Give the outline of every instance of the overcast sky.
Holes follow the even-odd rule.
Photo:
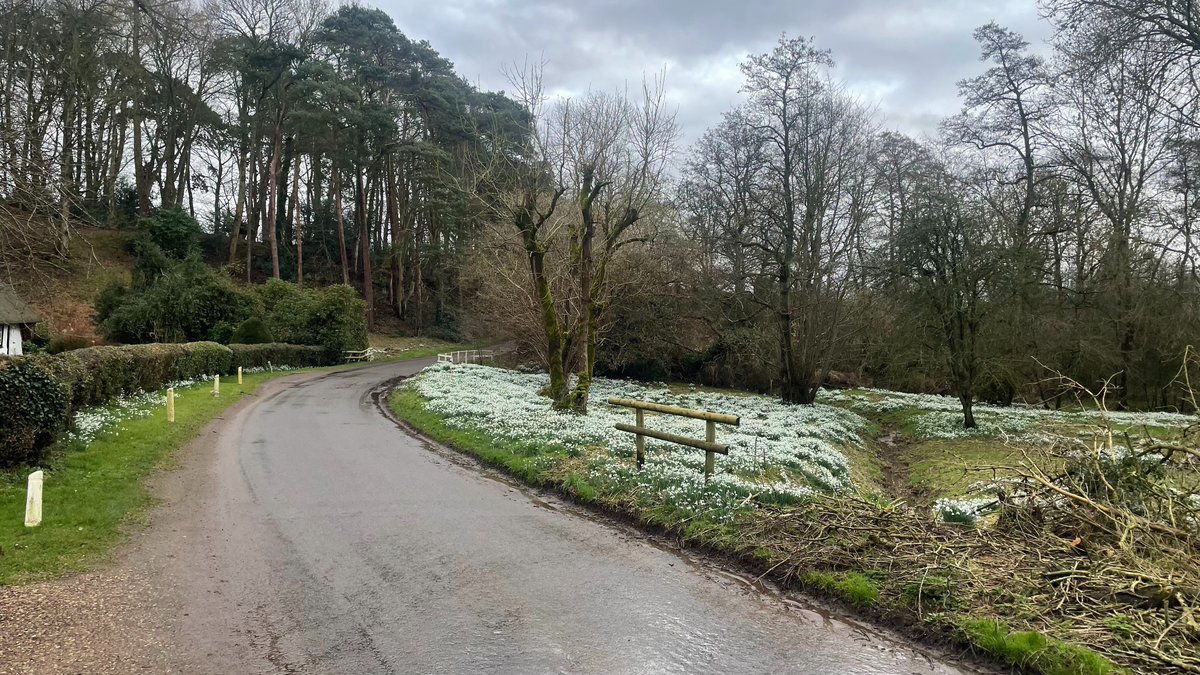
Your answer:
[[[737,63],[747,54],[768,51],[783,34],[813,37],[818,47],[831,49],[840,75],[864,100],[877,105],[886,126],[915,134],[934,130],[939,119],[958,110],[956,82],[982,71],[972,30],[992,20],[1023,34],[1039,48],[1051,31],[1039,17],[1036,0],[576,0],[375,0],[410,38],[428,40],[435,49],[454,62],[459,73],[484,89],[506,89],[501,66],[528,58],[545,60],[547,90],[566,94],[640,84],[642,74],[666,69],[669,96],[677,108],[685,142],[690,142],[739,101],[740,74]]]

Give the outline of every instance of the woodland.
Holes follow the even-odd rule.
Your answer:
[[[199,256],[231,281],[252,285],[272,278],[302,286],[351,285],[365,301],[367,326],[390,321],[415,334],[506,338],[550,374],[545,393],[557,408],[586,411],[594,374],[751,389],[808,405],[822,386],[853,385],[955,395],[971,428],[974,403],[1063,405],[1062,377],[1101,390],[1111,408],[1190,410],[1178,377],[1187,346],[1200,331],[1196,176],[1200,163],[1200,88],[1193,71],[1200,52],[1200,9],[1166,0],[1043,0],[1039,8],[1056,29],[1049,45],[1035,45],[996,23],[978,27],[979,72],[959,84],[962,110],[921,139],[890,130],[875,108],[834,76],[835,58],[819,40],[783,35],[772,49],[743,58],[740,102],[692,143],[684,143],[668,92],[670,73],[649,66],[629,89],[550,96],[542,64],[520,55],[502,68],[510,85],[504,92],[480,91],[430,44],[406,34],[381,10],[304,0],[3,0],[0,25],[0,277],[21,286],[62,268],[79,233],[89,228],[132,228],[163,213],[185,213],[199,223]]]

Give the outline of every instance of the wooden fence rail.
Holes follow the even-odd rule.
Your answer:
[[[453,364],[468,363],[479,363],[482,361],[494,359],[495,353],[493,350],[476,350],[462,350],[438,354],[437,359],[439,363],[449,363]]]
[[[643,401],[612,397],[606,400],[611,405],[632,408],[635,413],[635,425],[619,423],[614,426],[617,430],[635,434],[636,463],[639,470],[643,467],[645,459],[645,438],[648,437],[702,450],[706,453],[704,473],[706,480],[713,475],[715,468],[715,454],[728,454],[728,444],[716,443],[716,423],[740,426],[740,417],[721,413],[697,410]],[[706,424],[705,440],[696,439],[667,432],[650,429],[645,426],[644,415],[646,411],[704,420]]]

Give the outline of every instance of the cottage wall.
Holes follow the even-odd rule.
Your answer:
[[[23,352],[23,342],[22,338],[21,327],[17,325],[4,325],[0,327],[0,356],[20,356]]]

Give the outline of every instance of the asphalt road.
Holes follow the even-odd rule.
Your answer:
[[[180,669],[192,672],[421,673],[495,672],[680,673],[953,673],[962,671],[869,629],[839,620],[778,594],[760,591],[714,565],[667,550],[631,529],[599,520],[435,451],[400,430],[377,409],[371,394],[384,380],[417,371],[429,361],[387,364],[273,386],[219,427],[180,473],[147,551],[157,578],[169,580],[174,641],[184,647]]]

